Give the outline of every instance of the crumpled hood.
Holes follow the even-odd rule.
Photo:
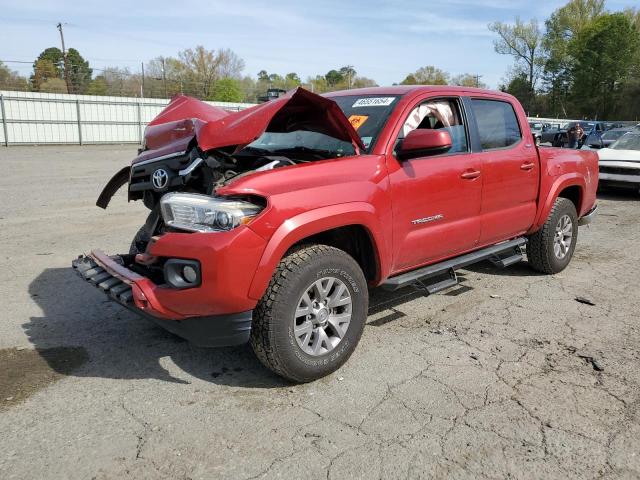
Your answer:
[[[298,88],[277,99],[237,112],[229,112],[190,97],[176,96],[163,111],[150,122],[145,132],[145,150],[134,160],[133,164],[158,156],[185,150],[195,135],[201,149],[205,151],[220,148],[229,148],[240,149],[256,140],[265,132],[288,132],[300,130],[322,133],[353,144],[357,150],[365,148],[359,136],[337,104],[333,100],[317,95],[302,88]]]
[[[365,148],[359,136],[337,104],[333,100],[317,95],[300,87],[279,98],[248,109],[232,113],[216,121],[209,122],[199,130],[197,137],[200,148],[204,150],[233,146],[241,148],[258,139],[265,131],[282,133],[300,130],[318,132],[351,143],[360,150]]]

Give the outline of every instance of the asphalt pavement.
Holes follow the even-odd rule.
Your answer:
[[[599,215],[592,226],[581,228],[573,262],[561,275],[541,276],[522,263],[501,271],[486,262],[461,271],[461,286],[432,296],[412,287],[393,293],[372,292],[370,315],[360,344],[347,364],[333,375],[308,385],[291,385],[270,373],[255,359],[249,347],[206,349],[194,347],[108,300],[71,272],[70,260],[96,247],[112,253],[123,252],[147,214],[140,202],[128,204],[122,191],[106,212],[95,207],[95,199],[107,179],[135,155],[135,146],[0,147],[0,300],[0,478],[5,479],[76,479],[423,478],[640,478],[640,248],[640,195],[634,192],[601,194]]]

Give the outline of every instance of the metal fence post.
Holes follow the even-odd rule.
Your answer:
[[[138,128],[138,132],[139,144],[142,145],[143,139],[142,125],[141,110],[141,103],[137,101],[137,114]]]
[[[77,121],[78,128],[79,144],[79,145],[83,145],[82,134],[81,124],[80,105],[80,100],[76,100]]]
[[[6,115],[5,108],[4,100],[4,96],[0,93],[0,109],[2,116],[3,125],[4,139],[4,143],[7,148],[9,144],[8,139],[8,131]]]

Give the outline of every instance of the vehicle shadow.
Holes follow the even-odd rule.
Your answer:
[[[471,272],[497,276],[533,277],[546,276],[546,274],[533,270],[526,261],[524,261],[502,268],[493,264],[488,260],[465,267],[464,269]]]
[[[29,284],[29,294],[42,311],[41,315],[32,317],[22,326],[35,349],[52,370],[63,375],[117,379],[154,379],[168,382],[190,384],[188,376],[220,385],[251,388],[282,388],[291,384],[274,374],[259,362],[248,345],[223,348],[199,348],[110,300],[103,294],[80,279],[71,268],[51,268],[43,271]],[[419,289],[409,287],[395,292],[386,292],[376,288],[371,292],[369,316],[388,310],[386,319],[371,320],[370,325],[380,326],[394,319],[395,307],[412,301],[427,294]],[[70,369],[66,358],[52,356],[52,352],[64,353],[81,351],[82,363]]]
[[[603,189],[599,189],[596,197],[600,200],[623,201],[640,201],[640,196],[638,189],[627,189],[621,188],[617,189],[611,188],[607,188]]]
[[[253,388],[274,388],[288,386],[287,382],[266,369],[255,357],[249,345],[213,349],[199,348],[161,328],[110,300],[96,289],[89,286],[79,278],[71,268],[52,268],[45,270],[29,284],[29,294],[42,311],[42,315],[32,317],[23,327],[31,343],[55,372],[67,375],[116,379],[155,379],[169,382],[189,384],[188,377],[183,372],[196,378],[217,384]],[[86,361],[71,372],[62,368],[59,362],[44,354],[57,347],[84,348]]]
[[[43,271],[29,284],[29,294],[42,311],[41,315],[32,317],[22,326],[35,349],[52,370],[63,375],[117,379],[153,379],[176,383],[190,384],[188,376],[221,385],[251,388],[282,388],[291,384],[274,374],[259,362],[248,345],[223,348],[203,348],[197,347],[113,302],[96,289],[87,285],[69,268],[51,268]],[[378,327],[405,316],[397,307],[427,295],[426,290],[418,285],[406,287],[395,292],[373,289],[370,293],[370,308],[368,325]],[[472,283],[465,278],[469,271],[494,274],[521,275],[535,275],[528,267],[516,265],[505,269],[499,269],[487,262],[458,272],[460,286],[441,293],[450,296],[463,294],[473,288]],[[70,369],[66,358],[58,358],[50,352],[65,352],[72,349],[75,356],[82,359],[82,363]]]

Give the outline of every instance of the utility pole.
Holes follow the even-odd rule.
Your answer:
[[[475,76],[476,83],[476,87],[479,88],[480,84],[480,78],[481,78],[484,76],[477,74]]]
[[[348,89],[351,89],[352,74],[351,73],[353,70],[353,65],[347,65],[345,68],[347,69],[348,85]]]
[[[64,78],[67,88],[67,93],[73,93],[70,87],[68,63],[67,54],[65,46],[63,30],[63,26],[60,21],[57,25],[57,29],[59,30],[61,41],[63,57]]]
[[[167,88],[166,79],[165,63],[165,59],[166,58],[162,57],[162,70],[164,89],[164,97],[167,98],[168,98]]]
[[[145,77],[144,66],[144,62],[142,62],[141,65],[141,98],[145,97],[144,96],[145,84]]]

